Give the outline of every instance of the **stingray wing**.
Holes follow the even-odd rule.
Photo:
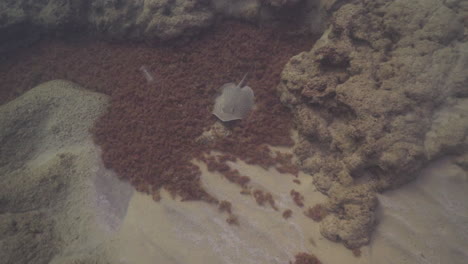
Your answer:
[[[244,118],[249,112],[253,106],[254,102],[254,95],[252,90],[250,87],[246,86],[242,88],[233,83],[228,83],[221,86],[222,94],[216,98],[213,114],[217,116],[220,120],[225,122]]]

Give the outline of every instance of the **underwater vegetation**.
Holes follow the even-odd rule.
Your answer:
[[[278,163],[263,145],[293,145],[289,132],[293,125],[288,109],[283,106],[276,95],[276,84],[279,80],[282,69],[289,57],[311,47],[313,39],[309,37],[292,37],[286,34],[290,28],[257,28],[247,24],[227,21],[214,27],[199,38],[179,46],[163,45],[148,47],[143,44],[109,44],[81,39],[67,46],[57,41],[46,41],[20,54],[24,63],[11,66],[2,71],[5,87],[16,87],[17,91],[49,79],[65,78],[89,88],[110,95],[112,103],[107,114],[102,116],[93,129],[96,141],[102,148],[105,165],[115,170],[119,176],[128,180],[141,191],[156,192],[162,187],[186,200],[200,199],[213,200],[201,187],[199,181],[200,171],[189,161],[212,150],[218,150],[241,158],[247,162],[268,167]],[[195,140],[216,122],[216,117],[211,114],[220,86],[230,80],[239,79],[243,76],[256,94],[256,106],[253,112],[241,120],[229,125],[233,135],[210,143],[201,143]],[[25,68],[35,68],[34,76],[28,75]],[[251,72],[245,77],[245,72]]]

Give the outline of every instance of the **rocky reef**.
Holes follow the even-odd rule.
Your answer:
[[[0,35],[2,39],[0,43],[0,54],[20,46],[25,46],[35,42],[43,35],[67,35],[77,32],[91,34],[109,40],[167,41],[171,39],[197,35],[202,30],[214,24],[218,20],[224,18],[232,18],[255,22],[271,23],[280,16],[297,19],[303,19],[306,25],[318,34],[323,28],[320,5],[318,1],[276,0],[263,1],[259,0],[195,0],[191,1],[179,0],[138,0],[134,1],[114,0],[99,0],[95,1],[83,0],[74,1],[70,0],[65,1],[57,0],[38,1],[21,0],[17,1],[1,1],[0,6]],[[295,8],[301,10],[302,15],[298,17],[285,15],[283,10]]]
[[[458,154],[467,152],[467,117],[459,108],[461,104],[465,105],[468,94],[468,52],[466,15],[468,10],[461,1],[434,1],[344,1],[331,17],[331,25],[311,50],[293,57],[284,69],[281,82],[278,87],[282,101],[292,109],[301,137],[295,151],[299,157],[302,168],[313,176],[316,187],[330,198],[328,206],[333,213],[327,216],[321,224],[321,233],[331,240],[343,242],[347,247],[354,248],[367,244],[376,221],[373,212],[378,204],[375,193],[396,187],[415,178],[419,169],[430,160],[442,154]],[[451,119],[442,118],[444,125],[439,120],[449,107],[459,113]]]

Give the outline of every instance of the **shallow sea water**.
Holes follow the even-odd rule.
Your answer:
[[[0,55],[0,180],[0,258],[8,263],[215,264],[289,264],[359,264],[468,263],[468,184],[467,157],[468,119],[465,112],[468,81],[460,72],[468,69],[468,52],[466,28],[468,9],[462,1],[434,1],[434,18],[456,13],[455,22],[434,21],[417,10],[407,9],[401,1],[355,3],[355,9],[337,1],[122,1],[103,1],[69,9],[78,17],[50,20],[53,13],[66,14],[51,1],[46,5],[0,3],[5,24],[0,26]],[[455,57],[455,61],[441,63],[440,70],[450,69],[450,76],[438,80],[442,85],[457,87],[431,111],[427,131],[422,167],[403,179],[416,178],[402,186],[378,194],[375,228],[368,243],[351,251],[340,242],[325,239],[320,222],[307,215],[307,210],[316,205],[328,205],[331,194],[319,189],[325,185],[343,184],[347,179],[332,177],[326,182],[317,182],[306,163],[323,153],[331,157],[339,157],[348,150],[343,142],[354,136],[335,132],[349,116],[358,117],[353,107],[343,107],[329,86],[352,82],[367,66],[365,59],[356,55],[360,49],[373,46],[368,61],[377,58],[385,46],[389,51],[375,68],[372,78],[379,80],[374,93],[385,92],[389,82],[406,76],[395,76],[392,52],[405,43],[403,28],[391,30],[392,12],[414,12],[414,19],[433,28],[429,40],[446,37],[448,41],[432,54],[430,45],[420,47],[419,57],[430,56],[428,69],[436,68],[437,57]],[[402,122],[415,123],[410,114],[398,119],[398,114],[412,108],[419,115],[436,90],[420,99],[421,103],[398,108],[401,101],[389,96],[383,105],[399,109],[375,117],[377,127],[382,117],[395,118],[394,128]],[[372,25],[380,14],[388,30],[380,42],[366,43],[367,33],[340,26],[343,20]],[[366,164],[370,177],[348,176],[355,185],[379,179],[374,164]],[[354,41],[330,49],[314,50],[315,46],[336,40],[342,33]],[[32,13],[25,25],[13,23],[17,10]],[[318,60],[329,75],[310,78]],[[341,91],[340,100],[368,102],[369,98],[351,98],[355,95]],[[347,207],[332,211],[345,220]],[[346,222],[340,222],[336,229],[352,232]],[[86,26],[70,26],[66,20],[83,21]],[[356,11],[364,6],[370,10],[368,17]],[[403,50],[412,56],[415,48],[408,44]],[[392,145],[407,144],[403,135]],[[343,52],[350,46],[356,47],[356,54]],[[230,108],[214,107],[218,99]],[[464,44],[467,50],[446,51]],[[223,94],[223,89],[228,83],[230,95]],[[401,136],[386,125],[385,131]],[[320,138],[326,129],[331,138]],[[439,33],[438,24],[449,28]],[[364,125],[356,131],[373,129]],[[450,120],[460,125],[447,129],[451,124]],[[414,79],[423,79],[430,70]],[[415,96],[406,90],[407,99]],[[337,158],[337,163],[350,163]],[[448,111],[458,103],[456,111]]]

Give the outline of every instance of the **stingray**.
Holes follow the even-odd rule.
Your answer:
[[[220,87],[222,92],[215,100],[215,105],[212,113],[222,121],[224,122],[241,119],[247,116],[254,104],[254,94],[252,89],[248,86],[241,87],[245,78],[247,75],[246,73],[237,86],[235,83],[227,83]]]

